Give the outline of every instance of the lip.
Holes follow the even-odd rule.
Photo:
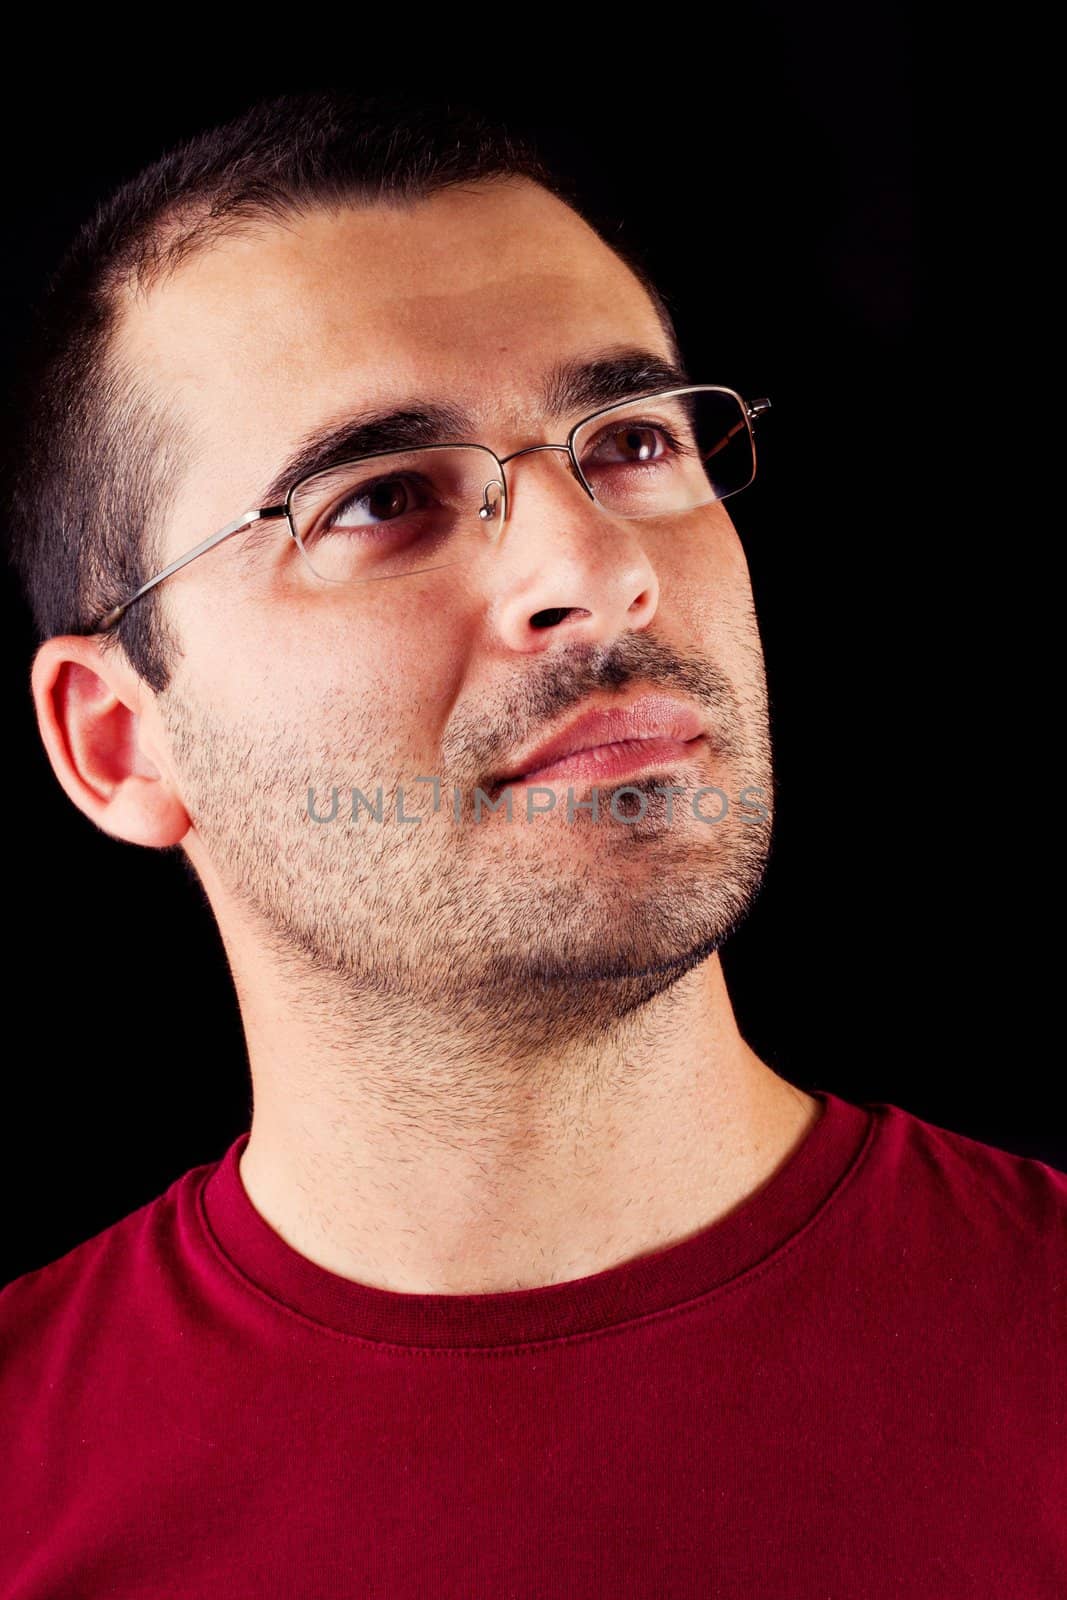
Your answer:
[[[517,758],[513,767],[495,781],[499,785],[561,777],[614,776],[652,762],[662,764],[692,754],[703,741],[706,730],[704,719],[694,706],[665,695],[649,693],[623,706],[595,706],[575,719],[554,736]]]
[[[545,766],[504,781],[505,787],[514,784],[549,784],[567,779],[596,779],[608,781],[650,766],[665,766],[689,757],[705,742],[702,735],[687,741],[649,738],[611,743],[573,753]]]

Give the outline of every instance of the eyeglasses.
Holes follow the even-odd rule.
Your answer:
[[[502,458],[486,446],[469,442],[395,449],[354,458],[304,477],[290,487],[283,504],[248,511],[174,560],[100,620],[92,632],[106,632],[145,593],[212,548],[264,519],[286,519],[289,534],[307,567],[319,581],[348,584],[388,580],[470,562],[501,539],[509,510],[505,463],[541,450],[564,451],[570,471],[586,494],[609,515],[627,520],[672,517],[735,494],[753,481],[757,464],[752,422],[772,405],[767,397],[748,404],[734,390],[718,385],[698,385],[646,393],[603,409],[577,423],[563,444],[533,444]]]

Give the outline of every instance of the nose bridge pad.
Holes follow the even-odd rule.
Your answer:
[[[478,513],[479,517],[487,524],[494,523],[495,527],[491,528],[487,526],[485,531],[490,538],[499,533],[503,520],[502,512],[506,511],[506,488],[500,479],[494,478],[487,481],[483,487],[483,501]]]

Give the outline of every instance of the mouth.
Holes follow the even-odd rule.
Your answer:
[[[609,782],[641,770],[690,760],[706,746],[708,729],[705,717],[695,705],[657,690],[646,691],[628,701],[590,698],[577,716],[525,751],[517,752],[511,770],[499,774],[492,780],[491,791],[496,798],[509,786],[543,785],[593,779]]]
[[[541,785],[597,779],[606,782],[654,767],[669,767],[694,758],[707,747],[707,736],[702,733],[687,739],[664,737],[637,738],[610,742],[571,752],[539,767],[495,779],[493,785],[494,797],[510,786]]]

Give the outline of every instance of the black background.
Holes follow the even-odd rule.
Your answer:
[[[446,87],[536,133],[547,153],[578,173],[599,220],[639,247],[669,300],[693,375],[774,401],[759,429],[760,477],[730,508],[747,550],[767,658],[779,785],[775,851],[760,902],[722,957],[740,1025],[755,1050],[793,1083],[903,1106],[940,1125],[1067,1168],[1063,1131],[1051,1121],[1053,1086],[1025,960],[1006,961],[1004,946],[1022,940],[999,839],[973,801],[987,774],[962,717],[987,661],[982,615],[959,605],[952,539],[925,497],[934,432],[920,341],[924,256],[915,223],[924,153],[912,134],[913,41],[904,7],[758,6],[716,14],[686,28],[650,12],[587,17],[580,47],[566,16],[531,20],[529,46],[474,31],[443,46],[369,51],[345,84]],[[8,1067],[4,1082],[4,1280],[52,1259],[157,1195],[188,1167],[215,1159],[250,1121],[250,1090],[240,1018],[212,916],[173,859],[107,838],[66,800],[42,752],[27,686],[33,639],[22,599],[4,573],[8,778]],[[46,112],[14,85],[3,114],[9,229],[5,265],[5,339],[16,340],[26,305],[77,223],[110,189],[175,142],[269,94],[322,85],[291,48],[270,67],[188,70],[164,55],[146,72],[107,79],[103,57],[72,93],[50,82]],[[335,40],[304,58],[330,72],[345,53]]]

